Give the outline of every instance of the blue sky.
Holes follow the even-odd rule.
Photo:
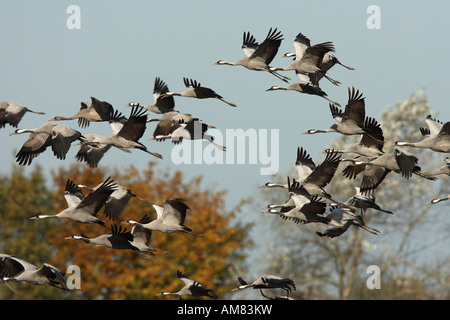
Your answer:
[[[218,60],[236,61],[244,55],[241,49],[243,32],[250,31],[260,43],[272,26],[283,32],[284,39],[272,66],[286,66],[290,60],[279,57],[284,53],[293,51],[293,40],[300,31],[310,38],[312,44],[332,40],[336,49],[335,55],[344,63],[357,69],[352,71],[336,65],[328,74],[342,83],[338,88],[323,79],[321,86],[331,99],[346,105],[348,87],[354,86],[366,96],[366,114],[379,119],[383,109],[423,88],[432,106],[443,122],[450,119],[448,96],[450,80],[450,44],[448,40],[450,2],[446,1],[282,1],[39,1],[10,1],[0,0],[0,22],[1,60],[0,100],[17,101],[36,111],[44,111],[46,115],[27,114],[20,124],[20,128],[35,128],[56,115],[71,116],[79,110],[81,100],[89,102],[91,96],[106,100],[125,115],[129,115],[128,101],[151,104],[154,79],[158,76],[167,83],[171,91],[184,91],[183,77],[190,77],[215,90],[227,100],[236,103],[239,107],[233,108],[219,101],[175,97],[177,110],[192,114],[218,128],[220,134],[225,134],[226,129],[279,129],[280,172],[286,172],[293,164],[297,147],[302,145],[316,159],[335,136],[307,136],[299,134],[311,128],[327,128],[332,122],[327,100],[291,92],[265,92],[270,86],[286,84],[269,74],[247,70],[241,67],[212,66]],[[151,150],[164,155],[159,167],[183,171],[187,178],[203,174],[205,186],[229,190],[227,201],[229,208],[234,207],[241,198],[252,195],[257,187],[270,178],[260,175],[261,164],[174,165],[171,160],[172,143],[149,142],[154,126],[150,124],[141,142]],[[8,136],[15,129],[8,127],[0,130],[3,151],[0,157],[0,173],[7,174],[15,164],[14,155],[26,139],[25,135]],[[129,154],[111,149],[101,161],[101,165],[124,167],[132,164],[141,169],[156,158],[137,150]],[[31,167],[40,164],[46,170],[74,163],[78,147],[69,150],[66,161],[57,160],[49,150],[34,160]],[[71,4],[78,5],[81,11],[81,30],[69,30],[65,23],[70,16],[65,10]],[[381,29],[369,30],[365,24],[370,15],[366,12],[368,5],[377,5],[381,11]],[[63,122],[83,133],[110,134],[108,123],[93,123],[86,129],[79,128],[76,121]],[[294,72],[285,74],[295,79]]]

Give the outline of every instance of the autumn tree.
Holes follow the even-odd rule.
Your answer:
[[[37,259],[60,267],[64,270],[71,265],[79,267],[81,274],[81,290],[74,290],[67,295],[53,291],[55,298],[76,299],[172,299],[158,295],[162,291],[177,291],[183,284],[176,276],[177,269],[213,289],[220,298],[224,299],[234,283],[236,268],[244,268],[245,249],[252,245],[247,236],[250,226],[240,224],[235,217],[241,204],[237,204],[236,209],[226,209],[224,199],[225,191],[203,186],[202,177],[196,177],[186,182],[181,171],[172,172],[158,170],[154,163],[149,163],[148,167],[141,171],[132,166],[126,169],[111,168],[107,169],[91,169],[85,166],[73,165],[67,169],[61,168],[52,171],[54,190],[50,191],[47,198],[41,199],[42,191],[33,195],[29,195],[30,201],[47,201],[23,209],[21,214],[26,224],[5,226],[10,233],[29,232],[30,228],[38,239],[39,247],[33,251]],[[108,229],[98,225],[89,225],[61,219],[31,220],[26,219],[38,211],[47,214],[55,214],[68,207],[63,196],[67,179],[93,188],[102,182],[109,176],[117,183],[130,189],[133,193],[149,202],[149,204],[132,197],[116,224],[128,219],[139,220],[145,213],[152,219],[156,219],[156,213],[151,204],[163,205],[163,200],[174,197],[186,199],[189,208],[185,224],[191,227],[195,233],[202,234],[205,238],[182,233],[165,234],[157,231],[152,232],[151,247],[160,251],[148,260],[133,251],[117,250],[96,246],[80,241],[64,239],[71,236],[83,234],[89,237],[95,237],[101,234],[110,233]],[[29,251],[16,249],[31,247],[19,236],[15,236],[10,239],[11,247],[8,251],[14,255],[19,252],[22,258],[30,258]],[[13,200],[23,194],[16,189],[12,189],[5,182],[1,195],[10,194]],[[112,222],[105,217],[102,208],[98,215],[109,227]],[[36,188],[28,181],[21,181],[22,188]],[[40,297],[40,290],[34,292],[30,297]],[[14,216],[10,214],[1,218],[5,221]],[[4,247],[6,247],[4,236],[0,235]],[[120,225],[130,231],[132,226]]]
[[[67,171],[61,169],[54,173],[54,184],[60,186],[59,194],[63,194],[63,187],[68,177],[78,184],[82,184],[94,187],[109,176],[119,184],[128,188],[138,196],[147,200],[152,204],[163,205],[164,200],[170,198],[184,198],[191,209],[187,213],[186,225],[191,227],[195,233],[202,234],[205,238],[182,233],[165,234],[157,231],[152,232],[151,247],[168,253],[156,253],[157,257],[147,260],[135,253],[90,246],[82,242],[61,240],[70,235],[82,233],[92,237],[109,231],[102,227],[69,223],[60,224],[60,233],[49,240],[58,243],[57,260],[69,262],[80,267],[82,272],[82,284],[81,297],[89,299],[157,299],[160,292],[175,290],[180,287],[180,280],[175,277],[178,269],[196,280],[216,289],[219,296],[223,297],[229,287],[228,282],[233,271],[233,263],[239,264],[244,258],[242,250],[246,247],[247,227],[233,224],[237,209],[226,211],[224,201],[225,191],[216,191],[210,188],[203,189],[201,176],[194,178],[190,181],[184,181],[182,172],[156,172],[154,164],[150,163],[147,169],[140,172],[133,166],[123,171],[113,169],[107,172],[74,165]],[[120,217],[119,222],[129,219],[138,220],[146,214],[155,220],[156,212],[150,204],[132,198]],[[66,205],[60,196],[57,209],[61,209]],[[100,217],[105,218],[102,212]]]
[[[297,298],[316,299],[353,299],[370,298],[395,299],[448,298],[449,286],[441,279],[448,279],[450,257],[445,249],[448,245],[448,231],[444,227],[449,220],[447,215],[448,205],[438,208],[425,205],[433,198],[440,194],[447,194],[446,184],[448,177],[441,177],[436,181],[413,178],[407,180],[395,173],[389,173],[376,192],[376,199],[378,204],[388,210],[393,211],[394,215],[385,214],[368,208],[365,216],[366,224],[381,231],[380,235],[374,235],[354,226],[341,236],[333,239],[317,237],[316,231],[325,228],[316,224],[298,225],[286,221],[274,216],[263,216],[263,223],[270,225],[272,237],[264,249],[266,254],[271,256],[269,263],[261,264],[263,269],[295,279],[298,286]],[[434,112],[421,91],[412,95],[409,100],[397,102],[393,107],[387,107],[379,120],[385,136],[385,152],[392,152],[395,140],[416,141],[423,139],[418,128],[425,125],[424,120],[427,115],[438,116]],[[343,202],[353,195],[355,191],[354,187],[359,186],[361,177],[354,180],[345,179],[341,174],[345,165],[341,164],[330,185],[325,188],[334,198]],[[406,150],[417,156],[423,171],[432,171],[440,167],[446,155],[429,150],[413,149]],[[381,274],[381,290],[369,290],[365,283],[369,275],[367,270],[370,265],[379,266]],[[265,190],[260,204],[283,203],[288,196],[284,191]],[[348,137],[340,136],[323,149],[330,147],[341,149],[345,144],[358,142],[359,137]],[[278,177],[278,182],[286,183],[286,175]],[[295,177],[295,169],[286,174]],[[312,155],[317,163],[324,161]],[[295,160],[295,149],[291,159]]]
[[[42,173],[42,168],[37,166],[28,172],[22,167],[15,166],[12,166],[10,176],[0,176],[0,252],[21,258],[39,266],[53,258],[56,247],[48,244],[46,238],[53,232],[48,221],[44,221],[40,224],[36,224],[28,218],[34,215],[44,212],[50,212],[54,209],[53,202],[55,198],[54,192],[48,188],[45,182],[45,178]],[[37,297],[44,299],[49,298],[54,296],[55,288],[40,288],[30,287],[25,290],[18,289],[21,295],[18,295],[4,285],[0,285],[0,299],[29,299]],[[58,263],[56,267],[63,266]],[[11,283],[11,288],[15,285]]]

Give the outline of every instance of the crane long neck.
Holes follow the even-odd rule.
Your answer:
[[[334,132],[338,131],[333,127],[329,127],[331,128],[328,128],[324,130],[318,129],[314,130],[313,134],[314,133],[327,133]]]
[[[183,93],[167,92],[163,95],[166,96],[188,96]]]
[[[11,133],[10,136],[18,134],[29,133],[31,133],[36,132],[32,129],[17,129],[17,130]]]
[[[270,188],[286,188],[286,185],[277,183],[276,183],[269,182],[265,184],[265,187]]]
[[[161,295],[166,296],[164,295],[177,296],[179,295],[178,292],[161,292]]]
[[[127,220],[127,221],[122,223],[127,224],[129,224],[130,225],[143,227],[143,224],[140,223],[136,221],[132,220]]]
[[[72,236],[64,238],[66,239],[73,240],[79,240],[83,241],[87,243],[90,243],[91,241],[92,240],[83,235],[79,236],[75,235]]]
[[[76,185],[80,188],[85,189],[90,191],[94,191],[94,188],[92,188],[82,184],[80,184]]]
[[[242,65],[242,61],[240,60],[234,62],[230,62],[222,60],[221,60],[214,64],[219,65],[226,65],[235,66]]]
[[[241,290],[249,288],[254,287],[254,284],[249,284],[245,285],[240,285],[238,288],[238,290]]]
[[[269,209],[282,208],[286,205],[284,204],[270,204],[266,207]]]
[[[54,218],[58,218],[58,215],[37,215],[37,216],[30,218],[33,219],[43,219]]]
[[[394,144],[400,146],[414,146],[417,144],[403,141],[398,141]]]
[[[74,120],[79,118],[80,117],[76,116],[77,115],[69,117],[57,116],[50,120],[51,121],[57,121],[70,120]]]

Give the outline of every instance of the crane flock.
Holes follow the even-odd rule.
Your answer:
[[[325,229],[316,232],[319,237],[332,238],[341,236],[352,226],[357,226],[375,235],[381,232],[365,225],[364,217],[368,208],[393,215],[375,202],[375,193],[390,172],[397,173],[407,180],[413,175],[433,181],[440,175],[450,175],[449,156],[442,167],[431,173],[423,172],[419,165],[419,159],[403,148],[427,148],[439,153],[450,153],[450,122],[443,123],[429,116],[424,119],[427,127],[419,128],[424,140],[416,142],[396,141],[393,152],[385,152],[383,130],[375,119],[366,115],[365,97],[356,87],[348,87],[348,100],[343,110],[338,102],[332,101],[318,83],[324,78],[337,87],[342,83],[327,74],[333,66],[340,65],[351,71],[355,68],[342,64],[334,54],[336,46],[330,41],[313,45],[304,34],[298,33],[293,42],[295,53],[289,52],[280,57],[294,57],[285,67],[275,67],[271,65],[283,40],[283,34],[276,28],[271,28],[263,42],[259,44],[250,32],[244,32],[242,47],[244,57],[234,62],[219,60],[212,65],[242,66],[250,70],[266,72],[287,84],[291,80],[284,72],[294,72],[298,80],[285,87],[274,85],[265,91],[290,90],[327,99],[334,122],[328,129],[310,129],[303,134],[330,133],[362,136],[360,141],[341,150],[327,149],[322,163],[316,165],[307,151],[299,145],[295,165],[298,177],[287,177],[287,184],[268,182],[261,187],[268,188],[280,188],[287,191],[287,201],[281,204],[268,204],[266,212],[301,225],[314,223],[324,225]],[[79,111],[72,116],[56,116],[34,129],[17,129],[10,135],[30,133],[16,156],[16,162],[21,166],[31,165],[34,159],[51,147],[53,153],[59,160],[64,160],[73,143],[78,140],[80,147],[75,159],[94,169],[112,146],[129,154],[132,149],[141,150],[161,160],[164,156],[149,150],[141,141],[148,126],[157,121],[151,140],[160,142],[169,139],[174,143],[181,143],[183,139],[205,139],[225,152],[227,147],[217,145],[207,130],[215,127],[204,123],[198,118],[175,109],[175,96],[199,99],[217,99],[236,109],[236,104],[226,100],[213,89],[202,86],[196,79],[182,77],[187,90],[180,93],[172,92],[161,78],[155,77],[152,104],[128,103],[131,110],[128,119],[108,102],[91,96],[91,103],[82,102]],[[58,218],[102,226],[110,232],[90,238],[83,234],[65,237],[69,240],[78,240],[116,250],[131,250],[148,259],[159,257],[155,252],[163,252],[150,246],[152,233],[159,232],[174,234],[185,233],[202,239],[206,236],[195,233],[185,223],[190,208],[185,199],[178,198],[162,199],[162,205],[152,204],[156,214],[156,220],[145,214],[138,220],[120,221],[120,215],[132,197],[149,203],[109,177],[96,187],[83,186],[67,178],[64,196],[68,207],[57,214],[38,214],[30,219]],[[69,291],[64,280],[64,273],[55,267],[45,263],[40,268],[19,258],[1,253],[0,258],[0,281],[7,283],[11,281],[25,281],[37,285],[48,285]],[[264,299],[291,299],[290,292],[296,289],[293,279],[265,274],[250,284],[238,277],[239,286],[232,291],[250,288],[259,289]],[[343,177],[352,180],[362,173],[361,185],[355,187],[355,194],[344,202],[337,201],[325,188],[336,176],[337,168],[344,165]],[[2,101],[0,105],[0,129],[8,124],[16,129],[26,113],[44,114],[12,101]],[[219,298],[214,292],[198,282],[187,278],[178,270],[176,276],[186,284],[177,292],[161,292],[163,296],[183,296]],[[109,122],[112,133],[106,137],[93,133],[84,133],[58,122],[78,119],[78,126],[86,131],[91,122]],[[286,297],[267,296],[262,289],[285,289]],[[436,204],[450,197],[432,199],[428,204]],[[109,223],[98,216],[101,208]],[[148,118],[148,112],[158,114],[160,118]],[[123,224],[132,226],[131,232]],[[83,189],[89,192],[84,196]]]

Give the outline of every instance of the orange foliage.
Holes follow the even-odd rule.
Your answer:
[[[94,187],[110,176],[119,184],[128,188],[139,197],[147,200],[151,203],[146,203],[135,198],[131,198],[118,220],[121,221],[128,219],[138,220],[146,213],[154,220],[157,214],[151,204],[162,205],[164,200],[173,197],[184,198],[191,209],[187,214],[185,225],[191,228],[195,234],[204,234],[206,238],[180,233],[165,234],[157,231],[152,232],[151,247],[167,253],[157,252],[158,257],[152,257],[150,261],[132,251],[110,249],[96,246],[81,241],[63,240],[67,236],[84,234],[89,237],[111,232],[100,225],[90,225],[67,221],[60,224],[59,229],[48,241],[58,249],[53,263],[61,264],[62,261],[79,266],[81,270],[81,290],[79,297],[85,299],[174,299],[157,295],[163,291],[176,291],[184,285],[176,276],[176,270],[180,269],[185,274],[211,288],[222,298],[234,284],[234,278],[230,275],[233,265],[243,259],[242,250],[252,243],[247,240],[247,227],[233,227],[231,221],[235,216],[236,210],[225,211],[224,191],[215,191],[210,188],[202,190],[200,176],[184,183],[182,172],[155,172],[155,165],[150,162],[148,168],[140,173],[135,167],[130,167],[124,172],[114,169],[107,172],[78,165],[74,165],[67,170],[60,169],[53,173],[55,185],[59,186],[58,192],[60,196],[55,204],[57,213],[67,207],[64,197],[64,188],[68,178],[76,183]],[[109,225],[111,221],[107,219],[102,210],[97,215]],[[131,226],[123,225],[130,231]]]

